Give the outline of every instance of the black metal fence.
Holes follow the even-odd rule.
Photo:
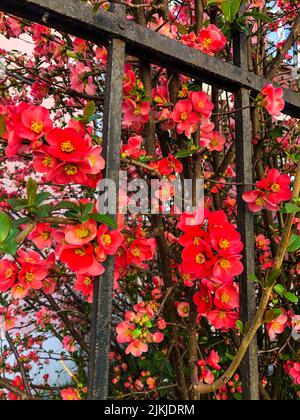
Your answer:
[[[104,156],[107,162],[105,177],[111,179],[118,185],[120,162],[116,157],[120,155],[120,146],[122,115],[122,88],[125,59],[127,54],[192,77],[200,81],[235,94],[236,109],[243,110],[236,112],[236,130],[237,178],[238,184],[252,184],[252,143],[250,105],[250,94],[256,95],[269,81],[248,71],[247,42],[246,34],[236,34],[234,42],[234,64],[228,63],[200,52],[125,19],[125,12],[122,5],[115,5],[113,12],[100,11],[95,15],[91,8],[77,0],[0,0],[0,10],[18,16],[108,47],[109,59],[107,68],[104,119],[103,146]],[[108,398],[109,379],[109,358],[112,323],[112,306],[114,267],[114,259],[110,258],[106,263],[106,271],[104,277],[96,286],[92,322],[90,369],[90,398],[104,400]],[[254,254],[254,229],[253,218],[242,199],[246,187],[238,186],[238,226],[245,247],[244,258],[245,269],[240,281],[241,316],[244,323],[252,319],[256,311],[255,285],[248,281],[249,275],[255,273]],[[255,340],[251,345],[242,365],[242,375],[244,399],[259,400],[258,358],[257,345]],[[284,113],[300,119],[300,94],[286,89],[284,95],[286,105]]]

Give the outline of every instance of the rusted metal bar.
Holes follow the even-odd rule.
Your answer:
[[[218,87],[225,90],[235,92],[240,86],[249,89],[256,95],[269,81],[246,70],[241,72],[238,66],[223,61],[217,58],[209,56],[186,46],[175,40],[170,39],[133,22],[126,20],[119,16],[100,10],[95,15],[91,7],[76,0],[69,1],[53,0],[0,0],[0,10],[19,16],[94,42],[98,44],[107,44],[112,37],[119,38],[126,42],[126,51],[131,55],[161,66],[167,67],[171,70],[194,77],[201,81]],[[298,118],[300,114],[300,93],[284,90],[286,104],[285,113]]]
[[[247,187],[239,186],[237,196],[238,218],[238,229],[241,235],[244,246],[244,253],[243,257],[244,271],[240,277],[240,316],[244,326],[253,319],[256,313],[256,304],[255,283],[250,281],[250,275],[255,273],[254,223],[254,219],[242,197],[243,193],[247,190]],[[237,182],[248,185],[253,183],[252,166],[252,158],[253,154],[251,118],[250,109],[250,91],[244,88],[240,88],[235,95],[235,108],[244,110],[236,112],[235,118],[236,122],[235,140],[236,142],[236,162]],[[250,346],[241,366],[241,372],[243,387],[243,400],[259,400],[259,387],[258,354],[257,341],[255,338]],[[235,35],[234,44],[234,56],[235,64],[240,67],[243,72],[248,70],[247,49],[247,35],[239,33]]]
[[[110,362],[109,358],[111,341],[113,297],[114,271],[114,258],[109,256],[105,263],[105,273],[101,278],[96,280],[95,287],[91,331],[91,345],[89,397],[93,400],[107,400],[109,389],[109,384]],[[125,59],[125,43],[118,39],[112,39],[109,48],[109,57],[106,80],[105,93],[103,139],[103,155],[106,161],[105,177],[110,180],[114,181],[118,196],[119,184],[120,158],[120,145],[122,121],[122,103],[123,83]],[[121,14],[121,11],[117,10],[116,12]],[[117,215],[112,215],[115,219]]]

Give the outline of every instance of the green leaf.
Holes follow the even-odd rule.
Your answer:
[[[248,16],[256,18],[254,19],[265,21],[263,22],[273,23],[273,19],[270,17],[262,13],[255,11],[251,11],[253,12],[246,12],[243,16],[247,17]]]
[[[95,204],[93,203],[88,203],[86,204],[85,204],[82,215],[85,216],[89,215],[94,209],[95,208]]]
[[[236,325],[241,334],[243,334],[244,330],[244,326],[242,321],[241,320],[237,320],[236,323]]]
[[[74,211],[76,213],[80,213],[80,207],[75,204],[75,203],[68,201],[62,201],[53,208],[53,210],[59,210],[63,209],[70,210]]]
[[[133,337],[135,338],[139,338],[141,335],[142,334],[142,330],[140,329],[135,329],[133,332]]]
[[[21,210],[25,208],[28,204],[28,203],[27,199],[9,199],[8,202],[9,205],[16,210]]]
[[[34,205],[37,206],[38,206],[48,199],[51,195],[51,193],[47,192],[42,192],[38,194],[37,193],[36,199]]]
[[[11,228],[11,222],[10,218],[4,213],[2,211],[0,214],[0,244],[4,242],[7,238],[9,235]]]
[[[284,292],[285,292],[285,288],[284,286],[280,284],[276,284],[274,288],[274,289],[278,295],[283,296]]]
[[[290,242],[288,249],[287,249],[289,253],[293,253],[297,251],[300,247],[300,236],[298,235],[293,235]]]
[[[42,205],[36,208],[33,208],[31,211],[31,213],[35,214],[39,217],[48,217],[52,210],[53,209],[51,205],[49,204],[45,204],[47,205]]]
[[[29,206],[33,206],[35,202],[37,195],[37,185],[36,181],[31,178],[30,177],[27,183],[27,199]]]
[[[5,243],[1,245],[0,249],[6,254],[8,254],[14,256],[16,253],[18,248],[18,244],[14,241],[6,241]]]
[[[295,304],[298,304],[299,299],[295,294],[288,292],[287,291],[284,295],[285,298],[291,302]]]
[[[268,277],[266,281],[266,286],[269,287],[273,285],[280,276],[282,272],[281,268],[276,270],[272,270]]]
[[[189,149],[182,149],[184,150],[180,150],[176,155],[176,158],[183,158],[190,157],[192,155],[192,151]]]
[[[115,220],[111,217],[107,215],[101,215],[98,213],[94,213],[90,215],[90,219],[96,220],[98,222],[106,225],[114,229],[117,229],[117,224]]]
[[[88,123],[90,119],[95,113],[96,108],[95,103],[94,101],[90,101],[86,106],[84,110],[82,121],[86,124]]]
[[[289,203],[287,204],[286,204],[284,208],[284,212],[290,214],[298,214],[296,213],[300,212],[300,207],[295,204]]]
[[[230,23],[233,23],[239,11],[242,1],[243,0],[223,0],[222,3],[222,11],[226,20]]]

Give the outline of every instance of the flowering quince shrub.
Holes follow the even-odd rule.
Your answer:
[[[203,1],[199,14],[199,2],[148,1],[126,2],[127,18],[217,60],[231,63],[234,31],[247,29],[250,67],[270,81],[251,102],[254,184],[246,185],[237,182],[237,161],[235,146],[240,140],[235,132],[234,95],[162,67],[127,57],[123,78],[122,133],[120,144],[121,169],[130,181],[160,181],[162,191],[140,197],[138,209],[133,204],[137,192],[120,187],[117,221],[98,210],[99,185],[107,166],[102,140],[105,82],[108,53],[105,47],[0,12],[0,58],[4,68],[0,78],[0,400],[44,399],[77,401],[89,398],[88,377],[93,297],[96,283],[107,281],[105,275],[110,259],[115,260],[113,303],[113,332],[110,355],[111,373],[110,397],[121,399],[180,399],[239,400],[243,398],[243,377],[239,367],[233,372],[227,369],[237,357],[252,328],[243,319],[240,302],[244,300],[241,278],[248,269],[243,258],[246,248],[240,232],[237,207],[244,206],[254,220],[255,268],[248,279],[257,293],[257,308],[262,294],[266,302],[261,315],[258,338],[261,399],[300,399],[299,333],[300,223],[299,178],[300,122],[285,115],[284,88],[298,90],[289,40],[278,39],[279,28],[297,31],[298,2],[245,1],[246,12],[238,16],[237,1]],[[176,187],[169,185],[180,179],[204,182],[203,208],[178,211]],[[92,13],[109,12],[109,2],[85,0]],[[154,214],[140,210],[146,206],[156,209]],[[213,385],[222,378],[221,388]]]

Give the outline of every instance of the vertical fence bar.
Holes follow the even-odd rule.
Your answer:
[[[255,273],[254,223],[253,215],[250,213],[246,204],[242,198],[243,193],[251,188],[244,186],[238,186],[238,195],[237,199],[238,213],[238,229],[241,234],[244,245],[244,254],[243,259],[244,267],[244,271],[240,278],[240,295],[241,319],[245,325],[253,319],[256,313],[256,299],[255,284],[249,280],[250,275]],[[244,88],[240,88],[235,95],[235,106],[238,110],[235,117],[236,125],[236,140],[237,182],[243,184],[253,184],[252,161],[253,156],[252,137],[252,131],[250,105],[250,91]],[[243,386],[243,400],[259,400],[259,387],[258,356],[257,341],[256,337],[251,344],[241,366],[241,371]],[[240,67],[242,71],[248,71],[247,35],[244,33],[239,33],[235,35],[234,44],[234,64]]]
[[[109,256],[105,263],[105,273],[101,278],[96,280],[92,315],[91,334],[91,348],[89,392],[90,399],[95,400],[105,400],[108,398],[109,384],[110,362],[109,357],[111,341],[113,299],[114,269],[114,258]],[[109,56],[106,77],[103,132],[103,155],[106,161],[105,178],[115,182],[117,194],[117,202],[118,204],[120,157],[120,149],[122,126],[122,113],[123,83],[125,59],[125,43],[117,39],[112,39],[109,48]],[[122,9],[117,4],[114,12],[121,16],[122,14]],[[112,215],[116,220],[116,215]]]

